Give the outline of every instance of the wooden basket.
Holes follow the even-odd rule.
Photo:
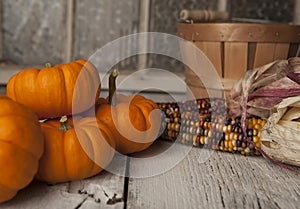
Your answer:
[[[298,56],[299,52],[300,34],[300,26],[284,24],[265,24],[243,23],[178,23],[178,36],[188,41],[192,42],[210,59],[222,81],[224,88],[225,95],[228,95],[232,87],[239,79],[243,77],[246,71],[263,65],[271,62],[275,60]],[[185,71],[187,84],[196,98],[201,98],[208,97],[207,90],[211,87],[204,87],[201,81],[192,70],[186,67]],[[214,93],[219,97],[224,96],[222,91],[213,89],[209,91]],[[189,56],[190,52],[182,49],[183,56]],[[190,97],[189,92],[186,97]]]

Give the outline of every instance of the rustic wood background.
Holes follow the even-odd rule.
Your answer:
[[[114,0],[55,0],[51,1],[43,0],[0,0],[0,60],[7,61],[22,65],[26,64],[35,65],[43,64],[48,61],[54,64],[69,61],[76,58],[87,58],[99,48],[111,41],[122,36],[134,33],[148,31],[155,31],[176,34],[176,23],[178,19],[178,14],[181,9],[204,9],[213,10],[217,9],[217,0],[168,0],[164,1],[158,0],[128,0],[124,1]],[[260,0],[258,4],[257,1],[235,0],[228,0],[228,9],[233,17],[250,18],[254,18],[275,21],[285,23],[291,22],[293,17],[293,12],[294,0]],[[174,60],[158,55],[153,55],[146,58],[146,63],[151,67],[159,67],[173,71],[183,71],[183,67]],[[138,63],[139,57],[133,57],[122,64],[122,68],[135,69]]]

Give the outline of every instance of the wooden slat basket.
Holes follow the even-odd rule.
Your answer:
[[[222,81],[224,88],[225,96],[228,96],[232,87],[239,79],[243,77],[246,71],[263,65],[271,62],[275,60],[298,56],[299,52],[300,34],[300,26],[284,24],[268,24],[246,23],[178,23],[178,36],[188,41],[192,42],[210,59]],[[204,87],[201,81],[192,70],[186,67],[185,71],[186,77],[186,82],[191,91],[196,98],[201,98],[208,97],[207,90],[209,88]],[[188,57],[190,52],[182,49],[182,54]],[[224,96],[220,90],[216,90],[217,96]],[[210,92],[215,90],[211,89]]]

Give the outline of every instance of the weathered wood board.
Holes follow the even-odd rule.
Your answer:
[[[295,208],[299,208],[300,194],[300,179],[298,175],[287,170],[285,170],[271,163],[262,157],[248,157],[220,152],[214,152],[212,156],[204,163],[199,163],[199,156],[202,150],[194,147],[189,154],[184,160],[171,170],[161,175],[153,177],[140,179],[129,179],[127,208],[206,208],[232,208]]]
[[[0,204],[1,209],[54,209],[52,208],[59,209],[74,208],[78,209],[89,208],[124,208],[124,188],[126,164],[126,158],[116,160],[116,157],[110,168],[114,170],[115,174],[105,171],[100,172],[98,175],[84,180],[51,185],[41,182],[34,181],[26,188],[20,191],[14,199],[3,204]]]

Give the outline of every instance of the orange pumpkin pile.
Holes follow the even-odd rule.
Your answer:
[[[36,68],[34,68],[23,70],[10,78],[7,85],[7,95],[14,100],[23,104],[29,107],[38,115],[39,119],[44,119],[60,117],[64,115],[70,115],[82,112],[94,105],[95,100],[91,100],[91,95],[99,97],[100,91],[100,78],[95,68],[88,62],[84,60],[77,60],[77,61],[64,64],[60,64],[53,67],[49,64],[46,64],[46,67],[40,70]],[[72,113],[72,103],[76,103],[78,107]],[[80,82],[78,80],[80,74]]]
[[[38,163],[43,151],[43,136],[39,124],[37,116],[29,108],[14,101],[3,95],[0,95],[0,166],[1,170],[0,175],[0,203],[8,200],[14,197],[18,191],[28,185],[32,180],[38,169]]]
[[[108,126],[102,125],[97,125],[95,118],[89,117],[82,118],[80,117],[67,119],[65,116],[60,119],[53,119],[41,124],[42,131],[45,137],[45,146],[44,153],[40,161],[39,170],[37,174],[37,179],[48,182],[64,182],[82,179],[93,176],[101,171],[102,167],[106,167],[111,161],[114,155],[115,143]],[[75,130],[73,122],[75,119],[77,123],[76,132]],[[99,132],[100,129],[101,135]]]
[[[100,98],[100,80],[98,72],[90,62],[83,60],[78,60],[65,64],[60,64],[53,67],[49,65],[42,69],[33,68],[20,71],[9,80],[7,86],[7,96],[0,96],[0,121],[1,125],[0,167],[2,171],[0,175],[0,203],[8,200],[14,197],[18,190],[24,188],[35,177],[39,180],[52,183],[64,182],[83,179],[96,175],[112,161],[116,149],[119,153],[126,154],[141,151],[150,146],[158,134],[160,125],[160,116],[157,105],[152,101],[138,95],[131,95],[127,96],[121,95],[114,96],[116,75],[115,70],[110,77],[110,95],[108,99]],[[44,122],[38,122],[38,119],[44,119]],[[6,163],[9,158],[11,163]]]
[[[161,123],[160,122],[161,116],[156,103],[139,95],[131,95],[127,96],[120,94],[113,95],[116,89],[115,81],[118,73],[115,69],[111,74],[110,79],[110,88],[109,97],[104,100],[101,98],[99,102],[101,104],[96,109],[96,117],[110,127],[116,141],[116,150],[123,154],[127,154],[141,151],[149,147],[157,137]]]

